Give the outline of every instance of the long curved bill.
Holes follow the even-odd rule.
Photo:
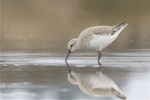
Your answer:
[[[67,59],[68,59],[71,52],[72,51],[68,50],[65,61],[67,64]]]

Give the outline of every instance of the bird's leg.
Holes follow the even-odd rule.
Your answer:
[[[98,50],[97,49],[98,54],[98,58],[97,61],[98,59],[98,64],[100,67],[99,66],[97,70],[101,72],[102,72],[102,66],[100,62],[101,57],[102,55],[102,51]]]
[[[100,60],[102,55],[102,51],[98,51],[100,50],[96,51],[98,52],[98,57],[97,61],[98,59],[98,64],[101,65]]]

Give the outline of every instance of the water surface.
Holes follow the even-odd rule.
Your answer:
[[[96,97],[88,95],[84,93],[76,86],[69,83],[67,79],[68,72],[64,61],[65,53],[49,52],[1,52],[1,78],[0,82],[1,96],[1,100],[86,100],[100,100],[98,99],[105,100],[116,100],[116,97]],[[150,99],[150,94],[149,96],[150,90],[150,50],[146,49],[140,50],[128,50],[124,52],[104,52],[102,57],[101,62],[103,66],[103,73],[110,77],[118,86],[120,89],[126,96],[128,100],[146,100]],[[91,72],[95,73],[97,65],[96,53],[75,53],[70,57],[69,61],[68,61],[73,71],[84,73]]]

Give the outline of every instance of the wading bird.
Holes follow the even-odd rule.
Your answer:
[[[102,48],[103,49],[113,42],[118,36],[124,28],[128,25],[126,21],[123,22],[116,25],[110,26],[95,26],[87,28],[81,32],[78,38],[71,39],[68,43],[67,45],[68,49],[68,52],[66,57],[65,62],[67,62],[67,60],[69,57],[70,53],[76,50],[83,49],[93,49],[97,51],[98,53],[98,63],[100,66],[100,62],[99,61],[101,57],[102,52]]]

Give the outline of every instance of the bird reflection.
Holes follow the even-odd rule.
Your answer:
[[[79,86],[79,87],[81,90],[82,91],[86,94],[94,96],[111,96],[115,95],[117,97],[121,99],[126,99],[125,95],[123,94],[115,82],[110,78],[104,74],[100,71],[98,71],[94,73],[81,73],[70,70],[68,74],[68,81],[72,84]]]

